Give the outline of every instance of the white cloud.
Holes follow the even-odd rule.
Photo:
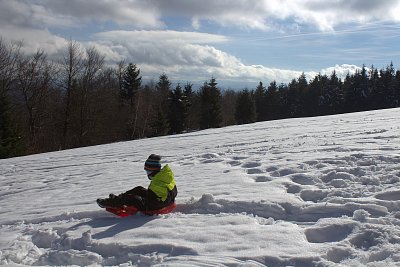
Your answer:
[[[399,22],[400,18],[396,12],[400,7],[399,1],[395,0],[378,1],[370,0],[341,0],[328,2],[321,0],[307,0],[305,1],[293,1],[293,4],[291,8],[292,13],[291,15],[300,21],[305,24],[313,24],[322,31],[333,31],[335,27],[342,24],[357,23],[363,23],[376,21]]]
[[[143,75],[149,78],[156,78],[163,72],[167,73],[172,80],[185,80],[200,83],[208,79],[213,75],[223,81],[238,81],[270,80],[287,81],[300,74],[300,72],[285,70],[271,69],[261,66],[246,66],[237,58],[216,48],[209,44],[226,42],[230,40],[223,36],[204,33],[168,31],[140,31],[114,31],[99,33],[94,36],[93,41],[81,42],[83,48],[93,46],[106,57],[108,64],[114,64],[122,59],[137,64],[141,68]],[[0,29],[0,35],[7,36],[12,40],[22,40],[18,37],[23,36],[24,45],[23,49],[27,53],[34,53],[38,48],[43,49],[53,58],[60,58],[66,51],[68,40],[54,35],[45,30],[34,30],[11,26]]]
[[[0,1],[0,23],[4,26],[11,26],[26,28],[40,29],[44,29],[50,26],[56,26],[69,27],[74,25],[74,20],[70,17],[65,15],[64,13],[54,14],[47,9],[44,5],[36,4],[37,1],[33,1],[30,3],[25,1],[16,0],[12,1]]]
[[[121,1],[115,0],[87,0],[83,1],[77,0],[70,0],[66,1],[60,0],[32,0],[28,1],[16,0],[10,1],[0,1],[0,22],[9,24],[35,28],[39,27],[43,28],[52,27],[69,27],[73,26],[78,27],[84,22],[113,22],[119,24],[132,25],[138,28],[159,28],[165,26],[159,19],[160,14],[154,6],[150,6],[147,1],[139,0],[125,0]]]
[[[336,65],[333,67],[329,67],[321,70],[320,72],[321,74],[330,75],[335,71],[336,74],[339,78],[344,79],[348,73],[349,74],[351,75],[356,73],[356,72],[361,70],[361,67],[355,65],[349,64],[344,64],[340,65]]]
[[[7,40],[12,41],[22,41],[23,43],[22,51],[28,54],[34,53],[39,49],[44,50],[47,54],[52,55],[58,54],[62,52],[65,48],[68,41],[62,37],[51,34],[48,30],[32,29],[17,27],[12,25],[8,25],[0,28],[0,37],[6,37]]]
[[[287,70],[273,69],[262,66],[249,66],[244,64],[236,57],[220,50],[211,45],[213,43],[220,43],[229,41],[225,36],[193,32],[161,31],[110,31],[96,34],[96,38],[103,46],[107,46],[109,50],[114,52],[109,54],[119,54],[115,49],[126,48],[123,52],[127,61],[137,64],[146,78],[157,78],[161,73],[165,72],[173,80],[185,80],[197,83],[201,83],[206,80],[210,79],[212,75],[218,78],[222,81],[237,82],[255,82],[268,80],[269,81],[276,80],[280,82],[286,82],[294,78],[299,76],[302,72]]]
[[[266,30],[267,28],[266,20],[270,13],[271,12],[265,8],[268,8],[268,2],[256,0],[236,1],[222,0],[216,1],[210,0],[196,1],[190,0],[186,1],[172,0],[162,1],[152,0],[151,2],[164,14],[190,17],[192,20],[192,26],[197,29],[201,27],[201,22],[205,20],[215,22],[224,26],[234,26],[249,29],[261,29]]]
[[[222,35],[194,32],[184,32],[168,30],[160,31],[148,31],[142,30],[128,31],[124,31],[120,30],[118,31],[111,31],[98,33],[94,35],[95,38],[111,40],[126,40],[126,42],[171,42],[184,43],[188,42],[193,43],[212,43],[223,42],[228,41],[228,38]]]
[[[202,0],[204,1],[190,0],[183,1],[177,0],[166,0],[162,1],[154,0],[149,0],[163,14],[175,15],[191,17],[193,26],[197,29],[201,28],[201,21],[213,21],[224,26],[233,26],[250,29],[256,29],[267,30],[278,26],[278,29],[282,29],[282,25],[288,26],[287,22],[293,23],[306,26],[313,26],[322,31],[333,31],[335,27],[341,24],[370,22],[375,21],[400,22],[400,2],[396,0],[374,1],[376,0],[339,0],[335,1],[317,0],[245,0],[239,1],[221,0],[217,1],[211,0]]]
[[[142,0],[87,0],[83,1],[79,0],[70,0],[66,1],[58,0],[42,0],[43,5],[54,14],[66,14],[79,20],[106,21],[111,21],[119,24],[134,25],[139,28],[144,27],[160,27],[164,25],[159,19],[160,14],[157,9],[146,1]]]
[[[117,47],[121,46],[125,47],[128,54],[125,55],[128,59],[138,64],[155,64],[161,66],[174,66],[179,65],[186,66],[188,65],[221,66],[222,64],[219,59],[219,55],[214,48],[205,44],[224,42],[228,40],[225,36],[204,33],[167,31],[110,31],[96,34],[95,38],[103,43],[107,43],[112,47]]]

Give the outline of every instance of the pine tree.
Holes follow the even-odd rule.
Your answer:
[[[264,87],[262,82],[260,81],[254,93],[255,106],[256,112],[256,121],[262,121],[266,119],[266,105],[265,101],[266,95],[265,97],[266,92],[266,88]]]
[[[156,115],[151,124],[151,128],[152,126],[154,136],[163,136],[167,134],[168,134],[169,131],[168,114],[167,114],[160,109],[160,107],[157,107],[156,114]]]
[[[141,86],[141,82],[142,78],[140,75],[140,69],[134,64],[130,63],[126,68],[123,74],[122,79],[122,84],[120,94],[120,96],[124,99],[129,101],[131,107],[133,107],[135,103],[135,98]]]
[[[335,114],[342,112],[343,108],[344,98],[344,94],[343,94],[341,81],[338,78],[334,70],[332,74],[329,79],[324,75],[321,80],[321,86],[323,86],[323,91],[322,91],[320,104],[322,108],[324,115],[328,115]]]
[[[304,108],[303,110],[304,102],[304,94],[308,86],[308,81],[307,83],[306,77],[304,73],[302,73],[298,79],[294,79],[290,82],[288,87],[289,89],[287,93],[288,109],[288,113],[290,117],[299,117],[303,115],[304,113]]]
[[[399,107],[400,105],[400,70],[398,70],[396,71],[395,82],[395,100],[394,105],[395,107]]]
[[[156,110],[156,113],[152,120],[152,125],[155,135],[158,136],[167,134],[170,130],[169,120],[168,119],[169,111],[169,107],[168,103],[169,93],[171,89],[171,83],[167,75],[164,73],[160,75],[158,83],[156,85],[156,93],[153,104],[154,104],[154,110]]]
[[[236,103],[238,92],[232,89],[227,89],[222,92],[221,101],[221,119],[222,117],[221,126],[224,126],[223,127],[231,125],[235,125],[236,123],[235,115]]]
[[[156,84],[156,88],[157,92],[162,98],[163,101],[160,102],[162,102],[167,100],[169,92],[171,89],[171,83],[169,80],[168,76],[164,73],[161,75],[160,75],[158,83]]]
[[[308,116],[323,115],[325,111],[324,109],[323,111],[323,97],[322,95],[327,82],[327,76],[325,75],[321,75],[319,72],[309,84],[309,89],[307,92],[307,101],[305,105],[305,115]]]
[[[195,99],[195,94],[193,91],[193,84],[192,84],[188,82],[185,86],[183,94],[184,94],[184,102],[186,114],[185,119],[185,130],[194,129],[194,125],[195,123],[194,121],[196,116],[195,111],[194,105]]]
[[[369,87],[369,82],[367,70],[364,65],[360,71],[356,71],[355,75],[347,75],[344,82],[343,86],[345,94],[345,111],[349,112],[366,111],[372,108],[368,105],[369,94],[370,96]]]
[[[236,121],[238,124],[242,124],[251,123],[255,121],[256,115],[256,105],[252,95],[251,94],[248,90],[244,90],[244,91],[239,92],[238,97],[236,103],[235,117]]]
[[[128,119],[127,137],[129,139],[133,139],[137,137],[137,129],[138,113],[140,105],[139,97],[139,91],[141,87],[141,82],[142,78],[140,75],[140,69],[134,64],[130,63],[125,69],[123,73],[120,93],[120,97],[124,100],[127,100],[129,104]]]
[[[204,83],[203,87],[200,90],[201,105],[201,109],[200,128],[203,129],[220,127],[222,119],[221,114],[221,93],[217,86],[216,80],[213,76],[209,83]]]
[[[288,90],[288,85],[281,83],[278,88],[278,102],[277,115],[276,119],[281,119],[290,117],[288,109],[288,94],[289,88]]]
[[[300,117],[305,116],[305,103],[307,102],[306,99],[308,88],[308,82],[305,73],[302,73],[298,79],[298,89],[297,87],[298,101],[297,113],[296,117]]]
[[[370,72],[370,81],[369,85],[370,93],[368,101],[368,105],[373,108],[379,108],[379,107],[383,101],[384,97],[384,92],[379,73],[378,69],[375,69],[372,65]]]
[[[169,117],[170,133],[174,134],[178,133],[182,133],[185,127],[186,113],[185,100],[185,96],[183,93],[181,86],[178,84],[175,89],[170,91],[169,102]]]
[[[395,86],[396,82],[395,77],[396,73],[392,62],[386,68],[386,70],[382,70],[381,72],[381,76],[382,84],[384,89],[384,98],[382,99],[382,103],[380,108],[385,108],[394,107],[395,105],[396,90]]]
[[[169,93],[171,89],[171,83],[169,80],[168,76],[164,73],[160,75],[158,83],[156,85],[156,90],[157,96],[155,100],[155,104],[159,106],[159,109],[163,112],[167,113],[168,111],[168,101]]]
[[[274,119],[279,118],[278,111],[279,113],[279,105],[278,88],[275,80],[269,85],[265,94],[265,98],[264,105],[265,105],[264,110],[265,113],[264,117],[266,120],[270,120]]]

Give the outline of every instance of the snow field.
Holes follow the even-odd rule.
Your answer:
[[[386,110],[324,117],[275,121],[215,129],[180,135],[133,141],[30,156],[0,161],[0,236],[0,264],[12,265],[152,266],[400,266],[400,124],[399,109]],[[151,152],[161,154],[165,163],[169,163],[175,173],[178,186],[177,208],[174,213],[152,217],[141,215],[120,219],[98,208],[94,199],[113,193],[119,193],[138,185],[146,186],[148,182],[143,171],[143,162]]]

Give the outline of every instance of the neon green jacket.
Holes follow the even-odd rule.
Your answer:
[[[167,164],[154,176],[153,176],[150,184],[148,188],[150,190],[154,192],[162,201],[166,200],[168,196],[168,192],[172,190],[176,185],[175,179],[174,178],[174,174],[168,164]]]

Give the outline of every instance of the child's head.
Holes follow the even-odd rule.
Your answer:
[[[161,170],[161,166],[160,159],[161,161],[161,156],[155,154],[151,154],[145,162],[144,166],[144,170],[145,170],[149,179],[151,179],[152,176]]]

